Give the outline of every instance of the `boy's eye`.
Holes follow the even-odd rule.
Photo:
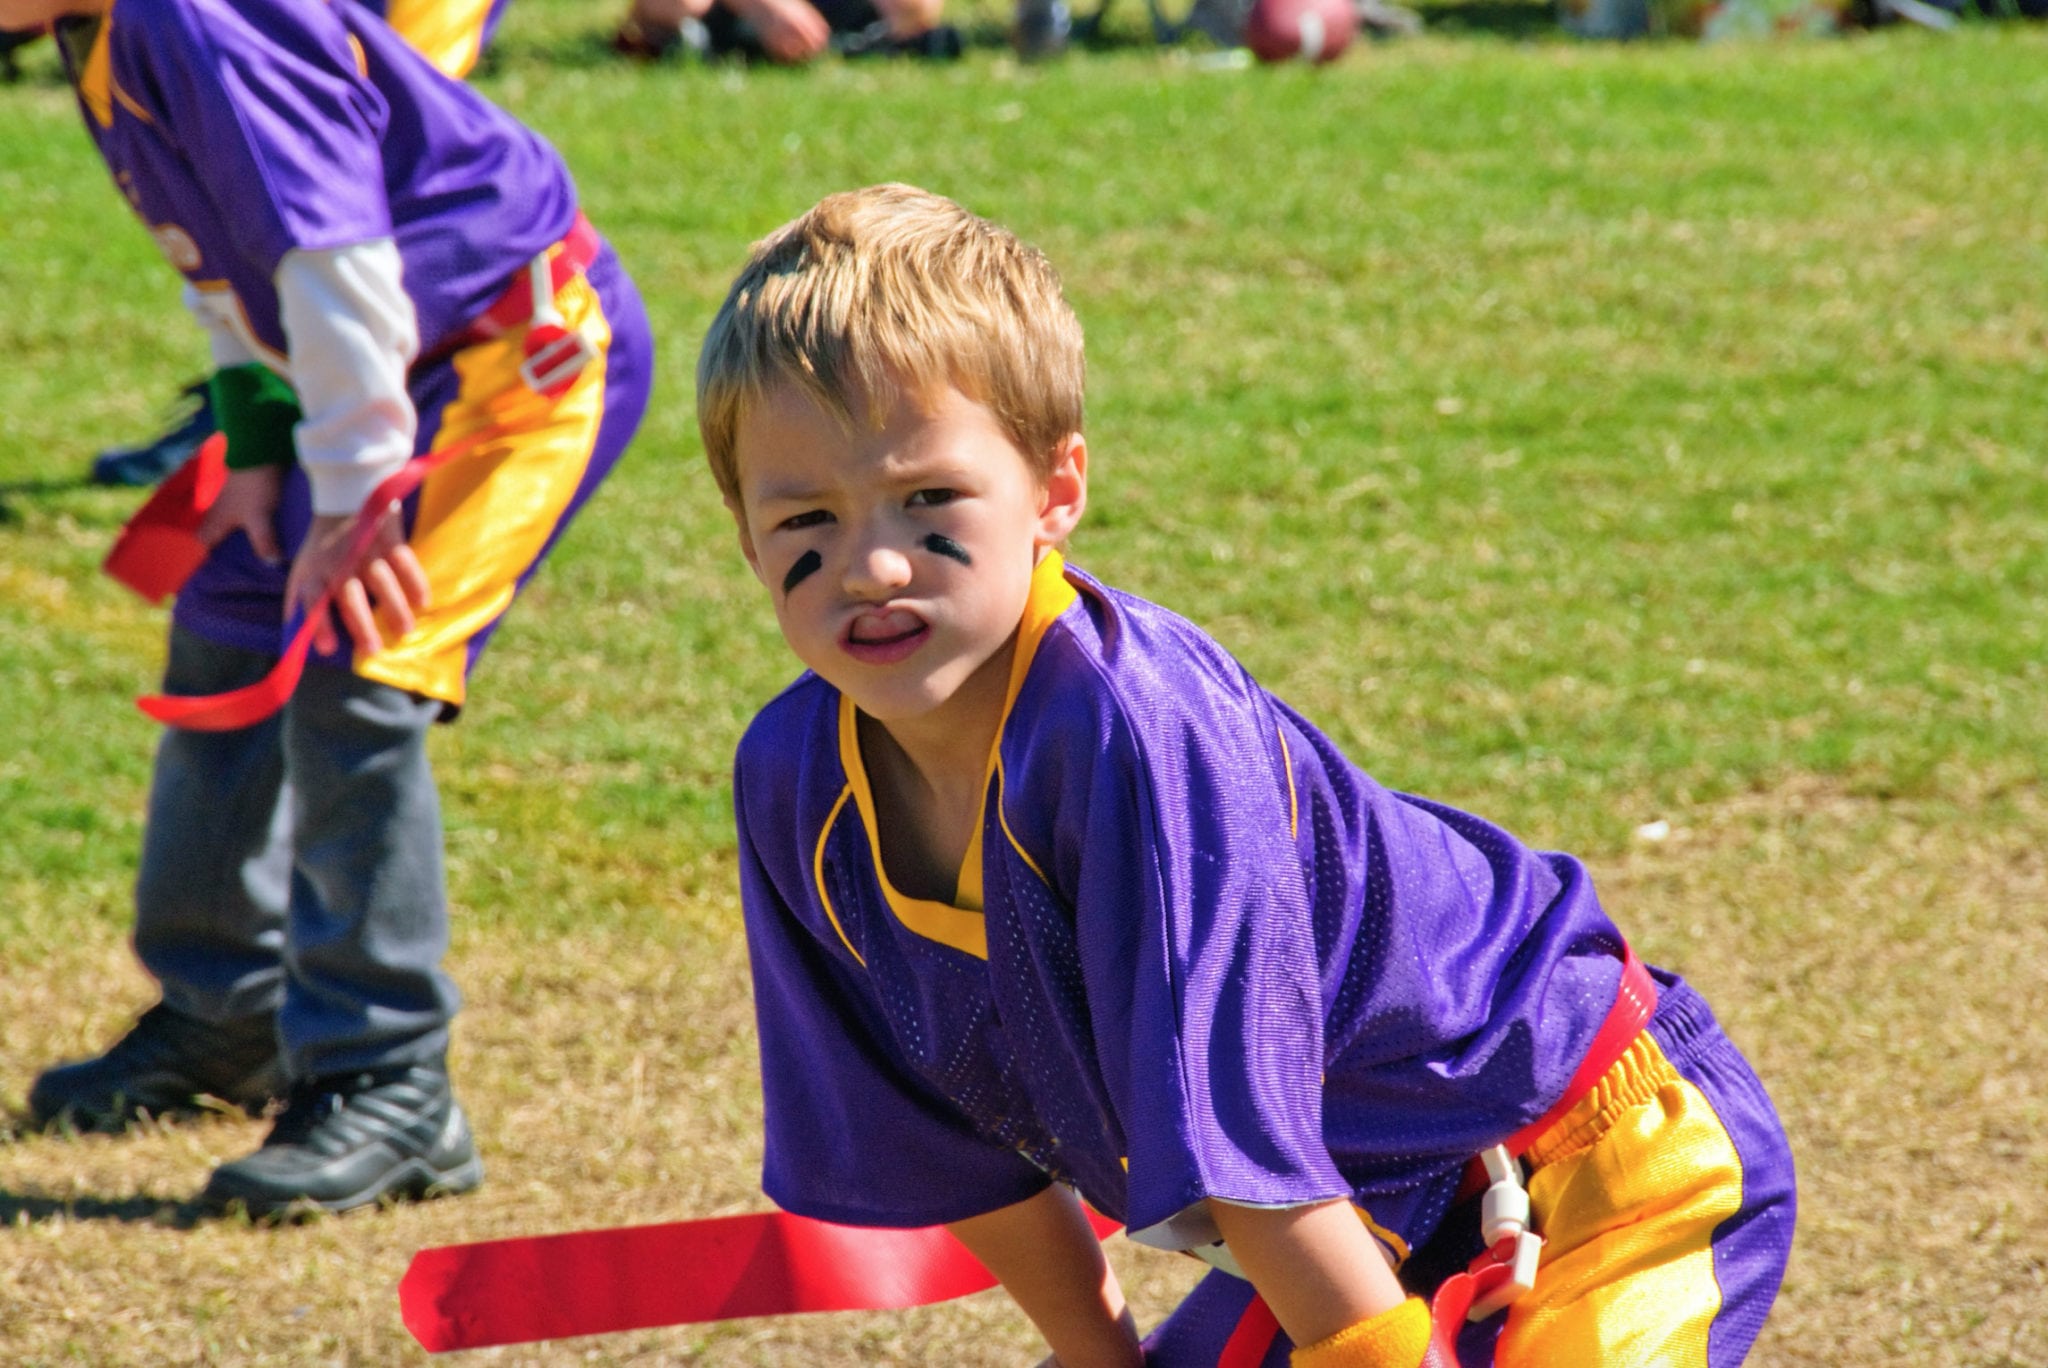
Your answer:
[[[830,521],[832,516],[827,510],[813,509],[795,515],[784,520],[777,525],[777,530],[799,530],[823,524]]]
[[[913,506],[925,506],[929,507],[942,506],[955,500],[958,496],[957,491],[947,488],[931,488],[918,490],[910,496],[909,503]]]

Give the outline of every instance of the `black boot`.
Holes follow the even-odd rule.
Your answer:
[[[215,1210],[239,1203],[254,1217],[311,1207],[337,1212],[390,1199],[417,1198],[470,1191],[482,1181],[482,1169],[465,1116],[453,1096],[444,1065],[434,1061],[296,1083],[268,1138],[256,1153],[216,1168],[200,1199]]]
[[[98,1057],[52,1067],[36,1078],[28,1096],[31,1120],[41,1128],[68,1124],[82,1131],[116,1132],[143,1116],[185,1115],[208,1109],[202,1099],[209,1096],[256,1114],[282,1090],[275,1019],[269,1014],[223,1023],[209,1023],[179,1012],[161,1002],[144,1013],[123,1038]]]

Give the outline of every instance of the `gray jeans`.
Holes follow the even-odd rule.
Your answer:
[[[441,704],[337,669],[309,667],[283,713],[253,727],[218,734],[166,729],[155,760],[136,895],[135,948],[172,1008],[204,1020],[224,1021],[275,1011],[287,1070],[295,1080],[435,1059],[443,1055],[460,995],[442,967],[448,932],[439,802],[424,743]],[[166,692],[203,695],[250,684],[269,670],[275,657],[218,644],[174,626],[165,675]]]

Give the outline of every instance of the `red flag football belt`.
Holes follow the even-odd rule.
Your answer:
[[[103,566],[104,571],[154,603],[176,592],[208,554],[196,535],[197,525],[225,482],[225,438],[215,433],[189,462],[168,480],[123,529]],[[223,731],[247,727],[276,713],[286,703],[302,674],[314,629],[333,602],[332,588],[324,589],[311,610],[291,625],[287,644],[273,670],[256,683],[220,694],[199,696],[150,695],[137,699],[138,708],[157,721],[190,730]],[[374,489],[349,531],[348,559],[352,564],[368,549],[384,512],[410,495],[432,470],[503,434],[493,427],[414,458]]]

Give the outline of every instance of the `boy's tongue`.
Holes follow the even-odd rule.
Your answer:
[[[849,629],[849,641],[855,645],[886,643],[912,635],[922,630],[926,625],[919,615],[903,610],[864,612],[854,620]]]

